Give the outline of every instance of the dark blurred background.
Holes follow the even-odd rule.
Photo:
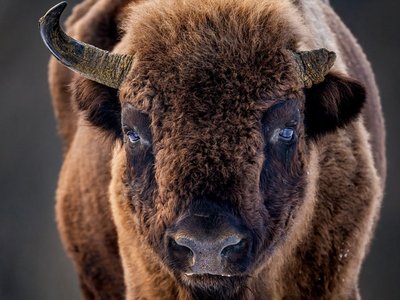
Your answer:
[[[59,299],[72,300],[80,297],[76,276],[59,240],[54,217],[54,196],[58,174],[62,159],[60,142],[57,136],[48,90],[47,77],[47,64],[49,53],[41,41],[36,22],[57,0],[0,0],[0,181],[1,198],[0,203],[0,299],[30,299],[34,300]],[[333,5],[360,42],[372,63],[380,87],[387,128],[388,182],[380,220],[370,253],[364,264],[361,275],[361,293],[364,299],[400,299],[400,204],[398,200],[400,192],[400,129],[399,124],[400,96],[400,34],[399,1],[387,0],[330,0]],[[71,9],[78,1],[69,1],[68,15]]]

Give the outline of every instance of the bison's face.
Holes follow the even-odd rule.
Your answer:
[[[227,75],[227,79],[217,78],[220,73],[216,73],[208,80],[209,87],[201,87],[193,81],[194,90],[184,86],[170,94],[158,91],[152,92],[152,107],[146,112],[141,111],[134,105],[144,99],[138,99],[122,105],[122,118],[125,154],[123,179],[126,198],[132,208],[132,218],[136,219],[137,230],[179,280],[191,286],[198,287],[210,282],[223,284],[232,282],[232,278],[241,278],[251,275],[264,260],[274,253],[274,249],[284,240],[293,224],[299,208],[304,202],[308,184],[307,175],[309,168],[309,143],[305,140],[304,121],[304,96],[302,92],[273,95],[272,89],[254,82],[242,82]],[[162,83],[158,81],[153,85],[177,87],[179,83],[170,78]],[[255,76],[254,80],[262,82],[262,78]]]
[[[181,284],[196,291],[225,289],[228,293],[239,293],[237,287],[265,267],[295,229],[301,228],[308,210],[314,202],[313,194],[316,172],[312,156],[314,144],[318,136],[336,128],[339,124],[333,115],[327,115],[330,93],[336,94],[337,87],[349,88],[347,97],[359,88],[336,76],[328,75],[325,82],[305,92],[301,88],[295,63],[289,52],[279,51],[271,57],[266,57],[238,66],[226,56],[209,58],[213,63],[205,63],[179,57],[165,58],[161,67],[145,59],[138,61],[135,69],[121,89],[123,139],[125,160],[120,160],[124,199],[130,206],[129,212],[136,234],[159,256],[159,263],[165,266]]]
[[[334,55],[325,50],[297,52],[297,45],[302,36],[301,24],[288,2],[276,7],[256,1],[206,2],[203,6],[184,1],[176,8],[172,2],[162,8],[150,3],[135,8],[118,49],[135,57],[111,55],[68,40],[65,36],[50,42],[57,27],[50,23],[47,43],[60,60],[70,67],[102,84],[79,78],[74,87],[77,106],[91,123],[114,135],[124,147],[116,147],[111,188],[113,215],[116,223],[127,280],[144,272],[170,274],[183,286],[202,296],[215,291],[228,296],[239,295],[246,280],[257,275],[261,268],[268,268],[275,255],[290,242],[292,248],[301,236],[298,229],[303,227],[314,202],[313,194],[317,174],[313,146],[320,137],[348,123],[358,115],[364,99],[364,90],[356,83],[337,74],[327,74],[334,61]],[[96,57],[92,64],[86,56]],[[43,22],[51,20],[53,11]],[[64,40],[73,45],[60,45]]]

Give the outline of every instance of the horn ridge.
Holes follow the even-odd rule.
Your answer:
[[[60,25],[60,18],[67,5],[65,0],[50,9],[39,21],[39,27],[41,36],[46,46],[54,56],[58,60],[64,65],[74,71],[89,79],[113,88],[118,89],[121,84],[130,70],[133,62],[133,57],[130,55],[118,54],[114,54],[96,47],[76,40],[66,34],[62,29]]]
[[[326,75],[332,67],[336,59],[336,53],[323,48],[315,50],[307,51],[303,51],[294,53],[294,57],[297,63],[299,70],[300,76],[304,83],[304,88],[311,88],[312,85],[320,83],[324,81]]]

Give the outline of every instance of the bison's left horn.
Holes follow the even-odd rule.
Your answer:
[[[301,78],[304,83],[304,87],[309,88],[313,85],[323,82],[326,75],[332,67],[336,59],[336,53],[323,48],[318,50],[306,51],[298,52],[294,54],[295,59],[298,65]]]
[[[125,78],[131,67],[133,62],[133,57],[128,55],[114,54],[109,52],[76,40],[66,35],[60,26],[59,21],[61,15],[67,5],[66,2],[62,2],[49,10],[39,21],[39,26],[41,35],[44,42],[53,55],[65,66],[87,78],[107,86],[117,89],[121,84]]]

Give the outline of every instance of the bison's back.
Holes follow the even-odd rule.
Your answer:
[[[334,12],[331,7],[326,7],[325,11],[329,25],[336,34],[336,40],[347,68],[348,75],[358,80],[363,84],[367,91],[367,98],[363,113],[366,128],[370,135],[370,141],[372,149],[375,166],[381,179],[381,182],[384,186],[386,174],[385,139],[385,134],[384,123],[379,93],[371,66],[359,44],[349,30]]]

